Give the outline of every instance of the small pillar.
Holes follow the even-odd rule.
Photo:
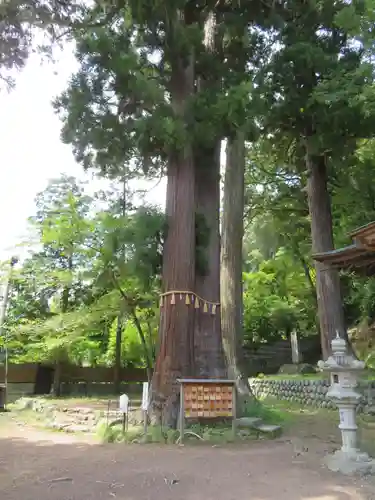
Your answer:
[[[340,421],[339,426],[342,438],[342,444],[341,449],[330,455],[325,458],[325,462],[329,469],[333,471],[337,471],[347,474],[356,474],[354,473],[366,474],[375,472],[375,461],[370,458],[367,453],[361,452],[357,447],[357,438],[356,409],[362,395],[357,392],[358,376],[365,367],[365,363],[356,359],[350,354],[347,353],[347,348],[345,340],[338,335],[332,342],[332,354],[325,362],[321,361],[317,364],[321,370],[330,373],[331,385],[327,393],[327,397],[335,403],[339,410]]]
[[[292,363],[295,364],[299,364],[301,361],[301,357],[299,347],[299,340],[298,335],[296,331],[292,331],[291,335],[290,336],[291,347],[292,355]]]

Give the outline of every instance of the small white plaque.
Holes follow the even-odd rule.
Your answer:
[[[143,382],[142,402],[142,406],[141,406],[143,411],[147,411],[148,409],[148,390],[149,392],[148,382]]]
[[[119,399],[119,408],[122,413],[128,413],[129,398],[126,394],[122,394]]]

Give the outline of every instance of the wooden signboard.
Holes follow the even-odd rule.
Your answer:
[[[180,434],[182,442],[184,431],[184,421],[188,418],[232,418],[233,426],[233,430],[235,433],[236,402],[235,393],[235,381],[230,380],[210,379],[180,379],[177,381],[181,384],[180,395]]]

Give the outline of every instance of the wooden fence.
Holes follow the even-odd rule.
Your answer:
[[[71,365],[63,365],[62,370],[61,382],[77,382],[100,383],[110,383],[114,381],[114,367],[82,367]],[[121,368],[120,375],[120,380],[124,382],[142,382],[147,381],[147,374],[146,369],[132,368]]]
[[[8,368],[8,383],[23,383],[21,384],[35,383],[38,370],[38,364],[26,363],[28,364],[10,364]],[[3,383],[5,379],[5,369],[4,365],[0,365],[0,383]]]

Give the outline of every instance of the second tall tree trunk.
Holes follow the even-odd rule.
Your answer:
[[[327,168],[324,156],[314,157],[307,152],[306,157],[306,164],[308,176],[307,185],[308,201],[311,223],[312,253],[323,253],[334,249],[333,231],[332,224],[331,204],[327,180]],[[318,313],[320,326],[322,354],[326,360],[331,351],[331,342],[337,332],[347,339],[341,294],[339,272],[331,268],[326,263],[315,262]]]
[[[251,395],[250,389],[244,368],[242,349],[242,251],[244,227],[243,222],[244,196],[245,146],[244,135],[238,131],[236,139],[228,139],[226,155],[226,164],[224,182],[223,207],[221,235],[221,317],[223,344],[228,370],[228,377],[235,380],[239,396],[238,400],[243,406]]]
[[[220,304],[220,140],[216,145],[205,151],[201,151],[195,161],[195,182],[196,210],[197,220],[202,222],[202,228],[197,223],[197,231],[205,231],[203,236],[206,243],[202,249],[202,256],[201,269],[196,269],[195,290],[199,296],[212,303]],[[224,357],[222,346],[220,312],[221,307],[218,305],[206,312],[201,307],[195,311],[194,346],[196,369],[196,375],[203,378],[211,377],[220,378],[224,377],[226,373]]]

